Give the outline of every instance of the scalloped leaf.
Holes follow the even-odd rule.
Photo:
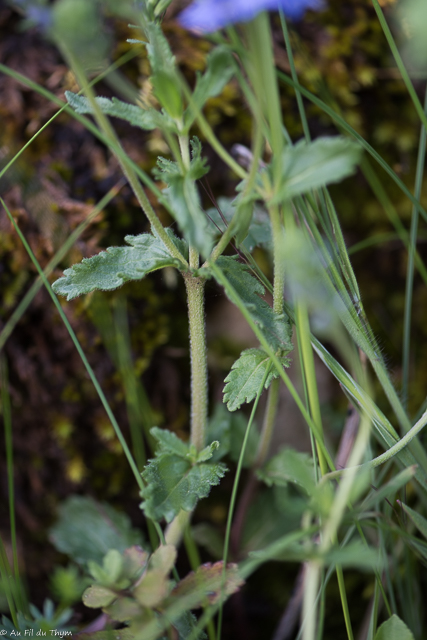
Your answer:
[[[198,500],[208,496],[211,486],[217,485],[226,472],[226,466],[220,463],[216,464],[203,463],[192,465],[190,461],[175,455],[166,454],[152,460],[141,475],[148,485],[141,494],[145,501],[141,505],[146,516],[154,520],[160,520],[164,517],[168,523],[182,510],[192,511],[195,507]]]
[[[276,351],[289,352],[294,348],[291,341],[292,331],[289,319],[285,313],[276,314],[266,301],[261,297],[265,292],[264,288],[260,281],[251,275],[247,266],[238,262],[233,257],[221,256],[217,261],[217,265],[221,270],[238,295],[255,322],[259,327],[271,346]],[[199,271],[204,275],[213,275],[208,266]]]
[[[119,118],[128,122],[132,125],[140,128],[144,130],[152,130],[158,128],[163,128],[174,129],[175,125],[169,116],[152,108],[146,109],[122,101],[114,97],[111,99],[104,97],[96,97],[95,99],[102,112],[107,115]],[[70,106],[79,114],[93,114],[94,110],[91,104],[87,98],[66,90],[65,96]]]
[[[282,183],[273,199],[275,203],[282,201],[332,183],[336,183],[355,172],[357,165],[360,160],[362,150],[359,144],[347,138],[340,136],[320,137],[314,141],[309,143],[303,140],[294,146],[287,146],[280,161],[281,167]]]
[[[80,263],[75,264],[64,272],[64,276],[56,281],[52,287],[55,293],[64,296],[69,300],[84,294],[97,290],[107,291],[116,289],[128,281],[141,279],[150,272],[169,266],[179,267],[178,261],[171,257],[161,240],[149,234],[142,234],[137,236],[126,236],[125,240],[131,247],[112,247],[90,258],[86,258]]]
[[[268,366],[270,365],[270,358],[263,349],[250,348],[242,352],[238,360],[233,363],[230,373],[225,379],[226,384],[223,391],[223,400],[230,412],[240,408],[241,405],[247,402],[251,402],[256,396],[261,385]],[[264,385],[265,390],[269,387],[273,379],[277,378],[279,374],[275,368],[272,366]],[[290,363],[288,358],[282,356],[281,361],[284,366],[289,366]]]
[[[127,515],[119,512],[109,505],[97,502],[93,499],[80,496],[72,496],[63,502],[58,509],[58,521],[49,531],[50,540],[59,551],[68,555],[78,564],[84,564],[91,560],[101,564],[106,553],[112,548],[122,552],[136,544],[142,544],[142,537],[139,531],[132,529],[130,520]]]
[[[193,454],[192,447],[180,441],[174,434],[154,427],[150,432],[160,441],[160,447],[156,452],[156,457],[150,461],[143,471],[142,476],[147,485],[141,493],[144,500],[141,506],[146,516],[154,520],[165,518],[169,523],[181,510],[192,511],[198,500],[205,497],[209,494],[211,486],[217,485],[226,472],[226,465],[215,463],[206,463],[206,459],[211,457],[218,443],[213,443],[199,454],[199,461]]]
[[[403,621],[394,613],[390,618],[379,627],[376,633],[374,640],[415,640],[414,635]]]
[[[312,495],[315,485],[313,459],[306,453],[301,452],[288,448],[284,448],[276,455],[269,460],[265,467],[257,472],[258,477],[269,486],[275,485],[284,487],[289,483],[296,484],[300,486],[306,491],[308,495]]]

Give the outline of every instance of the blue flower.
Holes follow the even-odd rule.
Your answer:
[[[204,32],[212,32],[232,23],[248,21],[255,17],[260,11],[282,9],[287,17],[297,19],[301,17],[306,9],[319,9],[322,5],[322,0],[197,0],[180,14],[179,20],[182,26]]]

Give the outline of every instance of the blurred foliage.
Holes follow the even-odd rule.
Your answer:
[[[30,584],[40,584],[59,559],[53,549],[46,553],[46,531],[54,519],[58,502],[76,490],[118,502],[139,527],[143,526],[133,479],[87,375],[45,292],[41,289],[7,343],[4,350],[9,361],[14,437],[16,509],[25,562],[25,571]],[[397,71],[370,0],[329,0],[325,11],[291,27],[291,36],[300,82],[337,111],[386,159],[409,188],[413,189],[419,129],[418,118]],[[113,310],[119,296],[126,296],[134,372],[146,390],[155,422],[185,437],[188,420],[189,376],[186,310],[182,284],[173,274],[155,275],[105,296],[100,304],[96,294],[65,305],[66,311],[125,434],[128,422],[124,389],[106,336],[99,327],[104,313]],[[43,267],[67,236],[89,214],[93,205],[120,179],[120,170],[100,143],[79,124],[62,114],[31,144],[22,157],[0,181],[1,192]],[[388,239],[352,255],[366,311],[388,358],[393,376],[399,381],[405,274],[407,255],[398,239]],[[64,91],[79,89],[56,49],[34,28],[21,31],[21,15],[15,8],[0,6],[0,60],[63,98]],[[0,74],[0,155],[2,167],[56,111],[56,106],[6,76]],[[129,188],[125,185],[111,204],[90,225],[52,277],[54,281],[66,267],[110,245],[121,245],[125,234],[142,234],[148,227]],[[393,231],[386,215],[361,174],[332,190],[348,245]],[[0,329],[35,279],[33,266],[1,210],[0,215]],[[251,122],[235,83],[229,84],[220,96],[209,100],[205,114],[226,147],[236,142],[250,146]],[[193,85],[197,71],[203,70],[209,43],[182,30],[174,19],[181,3],[175,1],[167,12],[164,29],[187,81]],[[417,276],[414,291],[412,368],[419,373],[410,384],[410,408],[418,407],[425,396],[426,376],[421,365],[427,358],[427,298]],[[141,132],[122,122],[113,122],[127,152],[148,173],[154,167],[157,155],[167,152],[159,131]],[[102,82],[97,93],[111,97],[130,81],[138,87],[139,99],[155,103],[148,80],[148,60],[143,50],[127,65],[121,83]],[[203,148],[212,169],[208,177],[214,197],[233,195],[236,182],[208,147]],[[210,356],[212,397],[219,398],[218,388],[229,366],[221,339],[215,339]],[[292,89],[282,87],[282,104],[289,133],[295,141],[303,134]],[[112,60],[129,51],[126,24],[108,18],[108,35],[113,40]],[[305,101],[312,137],[336,132],[333,123],[317,107]],[[409,226],[410,204],[387,176],[377,171],[402,220]],[[200,513],[210,523],[222,528],[227,512],[217,495],[202,505]],[[277,67],[289,74],[289,66],[278,16],[273,18]],[[72,575],[57,576],[53,591],[65,584],[63,600],[71,600],[77,588]],[[0,531],[7,533],[7,488],[1,483]],[[208,313],[219,301],[214,285],[208,288]],[[172,220],[150,197],[164,223]],[[218,493],[228,494],[230,481],[226,477]],[[381,2],[389,19],[392,1]],[[34,594],[39,607],[46,594],[41,591]],[[419,243],[420,255],[427,257],[425,246]],[[427,189],[420,200],[427,209]],[[414,79],[419,95],[424,84]],[[271,615],[280,612],[281,601]]]

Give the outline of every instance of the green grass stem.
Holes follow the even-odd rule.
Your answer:
[[[413,291],[414,269],[415,256],[418,233],[418,209],[413,205],[411,217],[410,240],[406,280],[404,320],[403,337],[402,374],[402,405],[406,407],[408,399],[410,348]],[[420,199],[424,173],[427,132],[426,128],[422,125],[420,133],[416,171],[414,195],[419,202]],[[427,113],[427,89],[426,87],[424,107],[425,113]]]

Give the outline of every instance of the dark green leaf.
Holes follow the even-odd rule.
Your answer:
[[[152,130],[158,128],[163,128],[174,129],[175,125],[168,115],[151,108],[145,110],[140,107],[126,103],[115,98],[110,99],[103,97],[97,97],[96,101],[103,113],[126,121],[133,125],[145,130]],[[68,91],[65,94],[67,100],[70,105],[76,112],[81,114],[94,113],[92,106],[87,98]]]
[[[414,636],[410,630],[402,620],[394,613],[390,618],[379,627],[376,633],[374,640],[415,640]]]
[[[228,48],[220,45],[214,48],[212,52],[207,57],[206,63],[207,65],[205,73],[198,77],[192,98],[192,104],[187,111],[185,115],[185,124],[187,129],[191,124],[197,115],[196,109],[201,110],[209,98],[219,95],[225,86],[230,80],[234,73],[232,56]]]
[[[221,256],[217,261],[217,265],[221,270],[251,315],[254,321],[259,327],[272,347],[275,351],[279,350],[287,353],[293,349],[291,341],[292,333],[291,326],[288,318],[284,312],[280,314],[276,314],[266,301],[261,298],[264,293],[264,287],[259,281],[249,273],[248,268],[231,257]],[[199,271],[205,275],[212,275],[209,267]]]
[[[202,463],[193,465],[190,460],[173,454],[161,454],[160,457],[153,459],[145,469],[142,475],[147,485],[141,494],[144,499],[142,506],[146,516],[157,521],[164,518],[169,522],[182,510],[189,511],[193,510],[198,500],[205,497],[209,494],[211,486],[217,485],[227,469],[221,463],[217,464]]]
[[[251,253],[256,246],[269,247],[271,243],[271,226],[268,214],[265,210],[255,204],[252,204],[253,210],[249,228],[245,239],[242,244]],[[225,220],[229,223],[236,212],[236,199],[221,197],[218,200],[218,206]],[[216,208],[207,209],[207,215],[211,221],[213,231],[216,235],[220,232],[224,232],[226,227],[220,214]]]
[[[217,403],[213,414],[209,421],[208,428],[208,440],[214,440],[219,441],[219,447],[213,454],[212,461],[218,461],[228,454],[234,462],[238,461],[248,421],[244,414],[239,412],[230,412],[223,403]],[[251,466],[255,458],[258,446],[259,436],[258,431],[253,427],[250,432],[244,456],[243,465],[247,467]]]
[[[427,539],[427,519],[423,516],[407,505],[401,502],[400,503],[404,510],[409,516],[413,522],[420,533]]]
[[[224,394],[223,399],[230,412],[238,409],[243,403],[252,401],[256,396],[259,390],[268,366],[270,370],[264,385],[265,390],[269,387],[273,379],[277,378],[279,374],[275,368],[270,366],[270,357],[261,349],[257,349],[253,348],[243,351],[239,359],[233,364],[230,372],[225,379],[226,384],[223,391]],[[289,366],[289,358],[282,357],[280,359],[283,366]]]
[[[132,529],[129,518],[124,514],[120,513],[107,504],[99,503],[92,499],[79,496],[73,496],[64,501],[59,508],[59,515],[57,523],[50,530],[50,539],[58,550],[72,557],[75,562],[82,564],[92,560],[100,564],[107,552],[111,549],[116,549],[122,552],[133,545],[142,543],[142,537],[139,531]]]
[[[178,632],[179,636],[179,640],[188,640],[196,625],[197,621],[194,615],[189,611],[187,611],[179,618],[173,622],[173,626],[175,627]],[[195,638],[195,640],[205,640],[207,636],[203,631],[200,631]]]
[[[368,496],[363,503],[363,509],[368,509],[385,500],[392,500],[398,491],[410,481],[415,475],[417,469],[417,465],[411,465],[400,472],[384,485],[378,489],[373,490],[372,495]]]
[[[265,467],[257,472],[258,477],[262,480],[269,486],[276,485],[281,486],[285,486],[290,482],[299,485],[306,491],[308,495],[312,494],[315,484],[313,459],[308,454],[291,449],[285,448],[272,458],[268,462]]]
[[[287,146],[280,161],[281,165],[282,184],[274,198],[274,202],[279,202],[307,192],[325,185],[338,182],[350,175],[355,171],[361,155],[361,149],[358,144],[347,138],[336,136],[334,137],[321,137],[310,143],[303,141],[292,147]]]
[[[96,290],[112,290],[118,288],[126,282],[132,280],[140,280],[148,273],[167,266],[179,266],[178,261],[170,256],[161,240],[149,234],[142,234],[138,236],[126,236],[125,240],[131,247],[112,247],[92,257],[88,258],[66,270],[63,277],[56,281],[53,285],[55,293],[65,296],[70,300],[78,296]]]

